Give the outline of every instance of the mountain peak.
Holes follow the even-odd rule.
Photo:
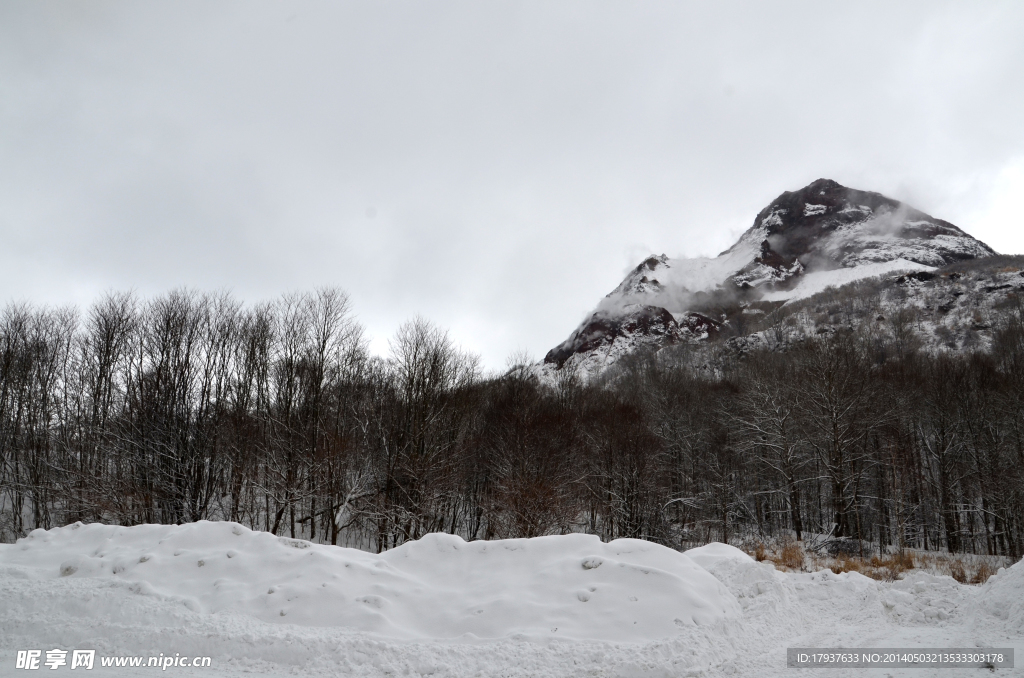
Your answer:
[[[798,262],[800,271],[848,267],[901,259],[926,266],[939,266],[961,260],[994,254],[993,250],[950,223],[933,217],[899,201],[877,193],[848,188],[831,179],[818,179],[801,189],[781,194],[758,214],[753,225],[733,248],[756,242],[759,251],[751,263],[752,269],[761,264],[779,270],[792,269]]]
[[[706,304],[709,295],[734,296],[740,294],[772,302],[804,297],[826,284],[844,284],[857,279],[897,271],[922,271],[968,259],[995,255],[993,250],[957,227],[879,193],[849,188],[823,177],[798,190],[784,192],[758,213],[753,224],[732,247],[713,258],[672,259],[664,255],[651,255],[632,270],[563,344],[550,351],[544,362],[560,366],[582,352],[589,355],[606,347],[605,362],[639,344],[666,344],[684,339],[705,338],[716,333],[722,322],[696,312]]]

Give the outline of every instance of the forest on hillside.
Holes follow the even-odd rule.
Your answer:
[[[418,318],[398,330],[385,357],[372,357],[344,292],[323,289],[248,307],[228,295],[176,291],[151,300],[111,293],[84,311],[9,304],[0,314],[0,541],[12,541],[32,530],[81,521],[125,524],[230,520],[279,535],[381,551],[436,530],[474,539],[525,537],[571,532],[648,539],[679,548],[699,543],[823,535],[864,548],[924,548],[1020,557],[1024,552],[1024,326],[1019,306],[1006,311],[986,350],[921,351],[905,324],[810,334],[780,350],[728,351],[723,342],[634,355],[589,384],[565,371],[556,383],[542,383],[526,359],[512,360],[501,375],[482,375],[477,359],[454,345],[444,330]]]

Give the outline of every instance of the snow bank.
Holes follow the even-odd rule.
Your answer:
[[[344,627],[389,638],[415,639],[537,637],[629,641],[670,637],[685,629],[737,616],[741,608],[725,586],[688,556],[662,546],[638,540],[621,539],[605,544],[595,536],[578,534],[527,539],[467,542],[456,536],[436,533],[379,555],[254,532],[238,524],[205,522],[177,526],[149,525],[130,527],[78,524],[48,531],[36,530],[15,545],[0,549],[0,567],[20,566],[39,579],[94,578],[131,582],[131,591],[184,606],[195,613],[237,613],[263,621],[317,627]]]
[[[723,582],[736,599],[745,613],[769,611],[774,614],[789,615],[785,608],[791,603],[790,591],[787,587],[787,577],[783,573],[777,572],[772,564],[758,562],[742,551],[726,544],[715,542],[687,551],[684,553],[710,572],[718,579]]]
[[[121,528],[89,524],[36,532],[14,545],[0,545],[0,675],[13,675],[17,649],[94,648],[99,656],[211,655],[214,669],[176,669],[179,676],[239,675],[375,678],[503,676],[507,678],[702,676],[787,676],[786,647],[1014,647],[1024,654],[1024,565],[1017,564],[980,586],[961,585],[951,578],[912,572],[900,582],[878,582],[854,572],[781,572],[725,544],[710,544],[683,554],[643,541],[621,540],[606,544],[586,535],[471,543],[446,535],[432,535],[381,555],[278,538],[230,523],[201,523],[192,525]],[[95,669],[98,678],[152,674],[152,670]],[[964,675],[968,672],[915,670],[915,675]],[[848,675],[831,669],[806,675]]]
[[[968,604],[967,609],[981,620],[996,624],[1013,633],[1024,635],[1024,559],[990,577],[976,597]]]

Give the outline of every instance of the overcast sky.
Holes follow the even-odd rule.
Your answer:
[[[86,306],[107,290],[134,289],[146,297],[184,286],[205,290],[227,289],[252,302],[327,284],[347,290],[377,352],[401,323],[418,313],[449,329],[453,337],[495,369],[517,348],[543,358],[646,254],[713,255],[728,247],[772,198],[821,177],[902,199],[977,236],[1002,253],[1024,253],[1024,3],[1018,2],[570,2],[59,2],[3,0],[0,9],[0,299]]]

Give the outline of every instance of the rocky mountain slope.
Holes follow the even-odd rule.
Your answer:
[[[550,377],[567,368],[586,377],[602,372],[623,357],[644,347],[658,349],[678,343],[696,343],[742,335],[747,315],[767,314],[777,308],[867,278],[893,278],[905,273],[929,274],[957,263],[995,256],[993,249],[951,224],[880,194],[847,188],[829,179],[820,179],[797,191],[783,193],[758,214],[753,224],[732,247],[714,258],[671,259],[663,255],[648,257],[628,275],[563,343],[548,352],[540,370]]]

